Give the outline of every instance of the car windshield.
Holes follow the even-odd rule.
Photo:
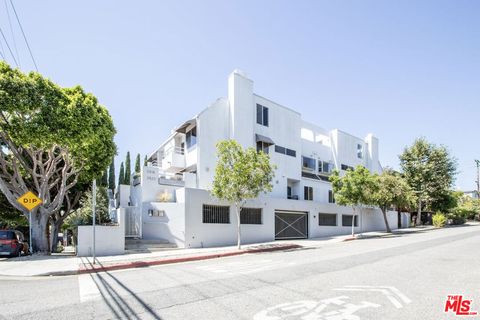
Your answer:
[[[5,231],[0,230],[0,240],[10,240],[15,239],[15,233],[11,231]]]

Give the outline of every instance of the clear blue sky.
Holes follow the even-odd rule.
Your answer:
[[[381,164],[398,168],[398,154],[417,137],[422,136],[435,143],[446,145],[459,162],[457,186],[463,189],[475,189],[475,173],[474,158],[480,158],[479,138],[480,105],[480,1],[404,1],[177,1],[14,1],[41,72],[63,86],[81,85],[96,95],[112,114],[118,133],[116,138],[120,158],[129,150],[134,154],[151,152],[168,134],[175,125],[199,112],[218,97],[226,95],[227,76],[235,68],[243,69],[254,81],[257,93],[301,112],[304,118],[327,129],[338,128],[362,137],[371,132],[380,138]],[[23,71],[33,69],[17,29],[16,39]],[[10,35],[4,7],[0,0],[0,26]]]

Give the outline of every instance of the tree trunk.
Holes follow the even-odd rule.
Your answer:
[[[50,251],[48,235],[47,229],[48,225],[48,215],[40,209],[32,214],[32,244],[33,248],[32,249],[34,253],[48,254]]]
[[[420,225],[422,224],[421,220],[422,204],[421,198],[419,196],[418,207],[418,208],[416,220],[416,225]]]
[[[402,228],[401,213],[401,209],[399,208],[397,208],[397,225],[398,229],[401,229]]]
[[[238,205],[239,204],[235,204],[235,208],[237,219],[237,249],[240,250],[241,248],[241,231],[240,214],[240,209]]]
[[[51,224],[51,252],[57,252],[58,236],[58,234],[60,230],[61,225],[63,224],[63,220],[59,220],[61,221],[55,221],[55,222]]]
[[[391,233],[391,231],[388,221],[387,217],[386,212],[387,211],[385,207],[382,207],[381,209],[383,216],[386,227],[386,231],[387,233]]]
[[[356,212],[355,207],[353,207],[353,212],[352,221],[351,223],[352,225],[351,234],[353,238],[355,236],[354,225],[355,227],[355,222]]]

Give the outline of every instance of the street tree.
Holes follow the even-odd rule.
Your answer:
[[[74,206],[73,202],[79,199],[78,193],[84,192],[83,188],[74,188],[78,184],[101,177],[116,149],[113,139],[116,131],[109,113],[92,94],[85,93],[81,87],[62,88],[37,73],[24,74],[17,69],[13,69],[4,62],[0,62],[0,158],[0,190],[12,206],[28,217],[28,211],[17,202],[17,198],[29,190],[36,194],[44,202],[32,211],[32,227],[33,249],[37,252],[50,252],[48,233],[50,224],[54,222],[52,232],[57,231],[56,226],[62,222],[70,212],[65,206],[70,201],[70,208]]]
[[[148,162],[147,154],[146,156],[145,154],[144,161],[144,166],[147,166]]]
[[[140,173],[141,169],[140,160],[140,154],[137,154],[135,162],[135,173]]]
[[[417,201],[417,211],[416,224],[421,224],[421,216],[422,208],[432,205],[435,201],[439,201],[452,186],[457,172],[457,164],[455,159],[451,157],[447,149],[443,146],[437,146],[422,138],[416,139],[413,145],[404,149],[403,153],[399,156],[400,160],[400,165],[406,180],[416,195]]]
[[[120,167],[119,172],[119,176],[118,185],[122,185],[125,184],[125,173],[124,164],[122,161]]]
[[[131,162],[130,153],[128,150],[126,157],[125,165],[125,169],[124,184],[129,185],[130,185],[131,173]]]
[[[330,181],[332,184],[333,192],[335,196],[335,200],[337,204],[352,207],[353,211],[351,232],[353,237],[355,233],[354,229],[357,210],[361,217],[362,207],[373,204],[373,200],[372,195],[376,187],[375,181],[369,170],[359,164],[354,170],[348,169],[345,174],[346,175],[341,176],[339,171],[335,169],[330,177]]]
[[[227,202],[234,207],[237,220],[237,248],[241,249],[241,226],[240,219],[241,209],[247,200],[258,197],[261,192],[266,193],[272,191],[272,186],[271,181],[274,175],[275,166],[271,164],[268,154],[262,152],[258,152],[253,148],[244,149],[234,140],[226,140],[217,143],[217,155],[218,159],[215,171],[214,179],[211,192],[214,197]]]
[[[104,187],[108,187],[108,170],[104,170],[102,177],[100,181],[100,186]]]
[[[412,199],[412,193],[410,188],[404,179],[392,170],[386,169],[379,175],[374,175],[374,178],[376,186],[371,195],[374,204],[380,208],[382,212],[387,232],[391,232],[387,217],[387,210],[393,206],[402,207],[408,205],[408,199]],[[401,219],[400,215],[398,219]],[[400,227],[401,225],[401,220],[400,221]]]
[[[114,158],[112,158],[109,168],[108,184],[108,188],[114,193],[115,193],[115,180],[116,182],[115,175],[115,169]]]

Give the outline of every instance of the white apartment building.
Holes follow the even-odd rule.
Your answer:
[[[254,82],[237,69],[228,77],[228,94],[226,98],[219,98],[210,106],[172,131],[169,137],[149,156],[148,163],[139,175],[133,177],[131,186],[120,186],[117,199],[119,207],[127,213],[126,236],[152,240],[164,240],[186,248],[231,245],[236,243],[236,216],[232,208],[211,196],[209,192],[214,176],[216,161],[216,143],[222,140],[234,139],[244,147],[253,147],[268,153],[272,162],[277,166],[271,192],[247,202],[241,214],[242,243],[250,243],[297,238],[312,238],[351,233],[352,208],[336,205],[328,178],[334,168],[343,171],[361,164],[371,171],[379,173],[382,169],[379,159],[379,140],[371,134],[362,139],[337,129],[329,131],[302,119],[301,113],[254,93]],[[380,210],[375,208],[366,208],[355,222],[356,232],[384,230],[385,226]],[[397,212],[388,212],[388,219],[392,228],[397,228]],[[404,227],[408,224],[408,215],[402,214],[401,220]]]

